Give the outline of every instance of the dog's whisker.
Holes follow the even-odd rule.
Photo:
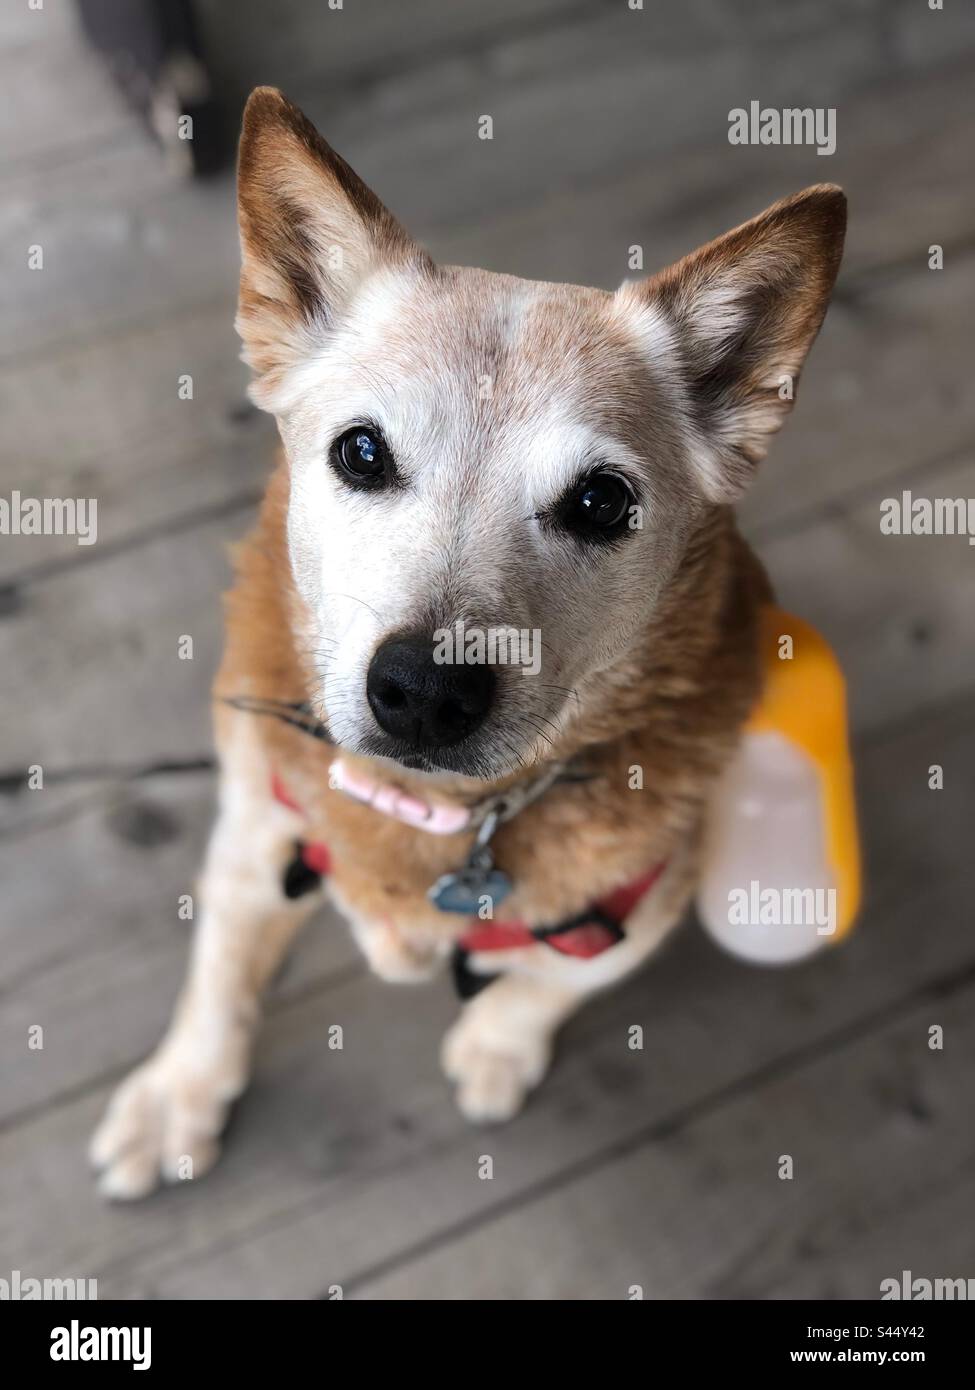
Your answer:
[[[551,690],[563,696],[564,702],[573,699],[577,705],[581,710],[582,702],[578,690],[574,687],[564,687],[556,685],[544,684],[541,688],[544,690]]]
[[[335,591],[331,591],[322,596],[329,597],[345,598],[360,604],[376,617],[379,622],[385,626],[385,621],[380,613],[363,599],[355,595]]]
[[[531,711],[519,710],[515,710],[509,717],[516,727],[520,729],[527,727],[532,729],[541,736],[543,732],[539,720],[540,716]]]
[[[538,737],[543,740],[550,749],[554,749],[554,741],[544,730],[532,716],[526,714],[521,716],[521,723],[535,730]]]

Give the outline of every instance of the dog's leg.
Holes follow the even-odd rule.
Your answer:
[[[646,960],[679,922],[691,891],[687,860],[682,855],[682,863],[673,863],[650,895],[627,919],[625,939],[593,960],[577,960],[557,955],[551,948],[542,944],[498,957],[498,964],[509,970],[474,997],[445,1036],[440,1055],[444,1072],[457,1085],[457,1102],[464,1116],[475,1122],[503,1121],[512,1117],[549,1068],[557,1028],[590,997],[623,978]]]
[[[259,1013],[259,995],[302,923],[322,899],[317,891],[289,901],[282,892],[282,878],[301,822],[272,798],[261,765],[252,763],[244,767],[226,766],[221,787],[221,811],[213,832],[200,885],[201,912],[188,977],[168,1032],[157,1049],[117,1090],[91,1143],[91,1161],[102,1170],[99,1190],[112,1199],[133,1199],[151,1192],[160,1182],[200,1176],[215,1162],[230,1103],[245,1089],[249,1072],[251,1043]]]
[[[440,1059],[448,1079],[455,1083],[458,1107],[467,1118],[476,1122],[502,1121],[515,1115],[529,1091],[541,1081],[550,1063],[555,1032],[563,1020],[574,1011],[584,996],[568,988],[519,974],[507,974],[494,981],[465,1005],[461,1016],[444,1037]]]

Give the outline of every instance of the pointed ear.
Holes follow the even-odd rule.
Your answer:
[[[742,493],[793,403],[799,373],[824,317],[842,253],[846,221],[846,198],[836,185],[816,185],[773,205],[766,212],[710,243],[641,285],[625,285],[619,294],[665,318],[674,344],[686,400],[698,446],[693,450],[704,492],[712,501],[731,502]]]
[[[244,344],[244,358],[259,376],[250,391],[257,404],[273,409],[274,390],[284,374],[340,316],[357,288],[372,270],[389,263],[409,264],[430,272],[433,264],[347,164],[330,147],[305,116],[276,89],[264,86],[253,91],[245,108],[238,160],[238,212],[242,259],[237,330]]]

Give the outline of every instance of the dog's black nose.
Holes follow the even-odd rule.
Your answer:
[[[434,660],[432,643],[408,638],[391,638],[382,644],[374,654],[367,675],[366,691],[369,704],[380,726],[392,736],[415,747],[442,747],[460,742],[482,723],[492,703],[495,685],[494,673],[486,664],[439,663]]]

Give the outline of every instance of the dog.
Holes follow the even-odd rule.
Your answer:
[[[373,971],[388,981],[424,980],[450,960],[467,1001],[443,1042],[442,1063],[471,1121],[506,1121],[546,1073],[557,1027],[588,998],[641,966],[679,922],[693,893],[707,803],[759,692],[758,615],[772,594],[763,569],[737,531],[733,509],[793,403],[799,372],[824,316],[842,253],[847,207],[840,188],[819,184],[784,200],[653,277],[607,292],[435,264],[299,111],[274,89],[258,88],[248,100],[239,147],[238,192],[242,263],[237,326],[253,376],[252,400],[276,417],[283,446],[253,533],[239,548],[213,705],[220,767],[219,812],[200,884],[202,907],[187,980],[166,1038],[114,1095],[90,1148],[105,1196],[127,1200],[213,1165],[230,1105],[246,1087],[261,993],[306,917],[329,895],[347,919]],[[477,634],[537,634],[541,661],[487,660]],[[435,660],[436,643],[457,632],[454,660]]]

